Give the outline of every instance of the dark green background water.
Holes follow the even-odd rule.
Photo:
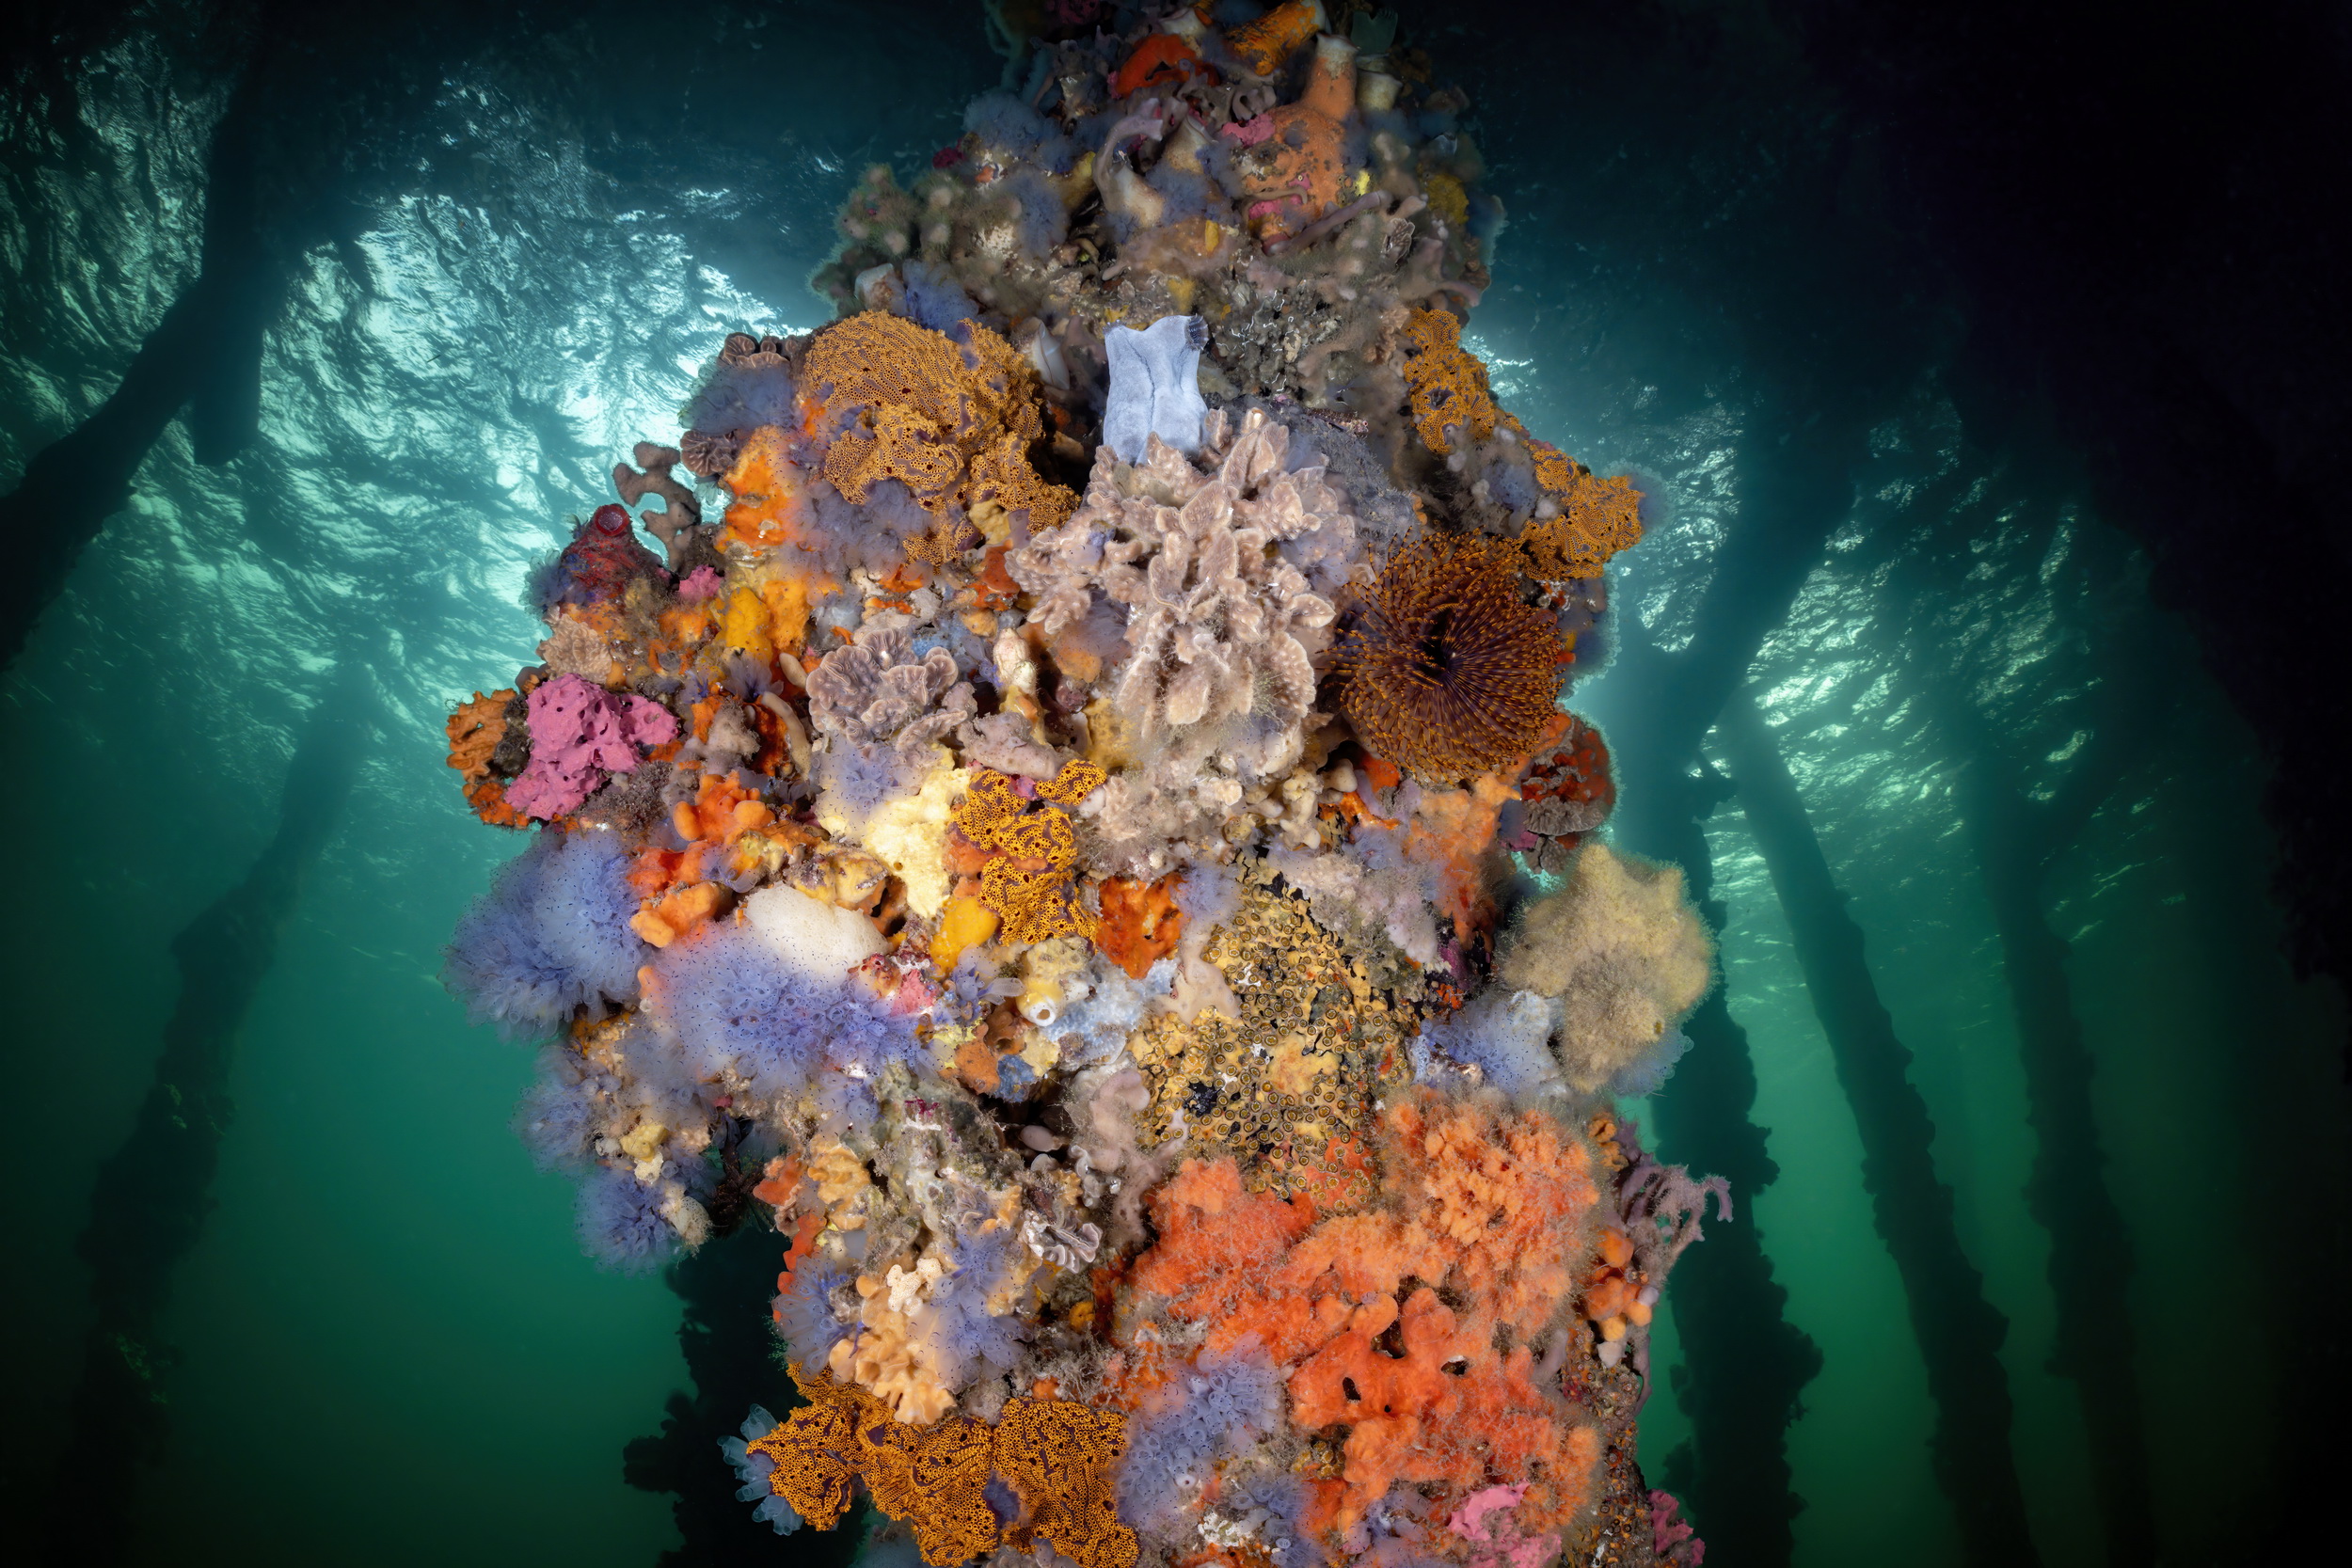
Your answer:
[[[630,441],[660,436],[722,332],[813,327],[822,312],[798,282],[824,254],[836,198],[866,160],[923,158],[997,71],[971,11],[784,8],[588,8],[536,24],[413,39],[380,98],[279,105],[278,135],[346,139],[327,156],[341,215],[296,235],[290,293],[264,342],[261,440],[224,468],[200,467],[175,425],[1,686],[0,812],[16,847],[8,918],[11,1380],[0,1463],[14,1505],[41,1490],[87,1319],[73,1250],[98,1161],[123,1137],[175,993],[167,943],[267,842],[297,721],[342,661],[372,669],[386,721],[241,1038],[217,1206],[174,1298],[170,1458],[158,1475],[123,1470],[142,1561],[647,1563],[674,1539],[666,1498],[623,1485],[618,1454],[686,1379],[665,1285],[599,1275],[574,1249],[566,1184],[535,1175],[505,1126],[528,1057],[465,1022],[435,980],[440,942],[515,839],[473,823],[440,761],[447,706],[509,679],[535,638],[517,591]],[[2308,1314],[2280,1252],[2342,1214],[2341,997],[2287,973],[2256,746],[2054,438],[1992,448],[1956,416],[1938,378],[1953,311],[1932,263],[1887,229],[1866,154],[1820,173],[1813,88],[1758,14],[1692,7],[1718,44],[1585,91],[1564,66],[1581,34],[1483,28],[1424,36],[1481,103],[1497,188],[1517,218],[1470,340],[1528,425],[1605,471],[1635,468],[1669,504],[1664,523],[1621,567],[1618,603],[1664,648],[1681,646],[1760,464],[1823,416],[1867,431],[1852,510],[1752,670],[1929,1105],[1963,1243],[2005,1316],[2017,1459],[2045,1560],[2100,1553],[2074,1386],[2051,1375],[2047,1239],[2020,1196],[2032,1149],[1999,950],[1942,750],[1920,721],[1928,688],[1974,705],[2037,790],[2061,780],[2122,658],[2160,661],[2161,732],[2057,864],[2049,904],[2098,1070],[2096,1114],[2138,1260],[2131,1293],[2166,1558],[2222,1561],[2263,1494]],[[1795,1323],[1824,1354],[1789,1438],[1806,1568],[1961,1560],[1925,1449],[1932,1414],[1899,1288],[1859,1178],[1859,1144],[1769,880],[1736,800],[1709,820],[1732,1009],[1750,1033],[1777,1180],[1756,1210]],[[65,74],[79,101],[17,77],[0,198],[0,483],[97,404],[200,261],[207,148],[254,42],[232,13],[186,4],[120,17]],[[1649,697],[1613,672],[1579,688],[1574,705],[1609,728]],[[1664,1391],[1647,1414],[1644,1456],[1656,1467],[1688,1430]],[[1689,67],[1714,87],[1646,100]]]

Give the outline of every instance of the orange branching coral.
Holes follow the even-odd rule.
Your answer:
[[[447,763],[461,773],[466,799],[483,821],[492,826],[529,827],[531,820],[506,804],[502,785],[489,774],[490,758],[505,734],[505,711],[516,694],[511,688],[485,695],[480,692],[452,712],[446,725],[451,746]]]
[[[1526,439],[1534,459],[1536,478],[1558,515],[1529,522],[1520,537],[1534,576],[1547,579],[1597,578],[1614,554],[1635,545],[1643,535],[1640,509],[1642,494],[1628,477],[1597,478],[1590,469],[1555,448],[1531,436]],[[1508,420],[1514,428],[1525,434],[1516,420]]]
[[[1117,1522],[1115,1477],[1125,1447],[1124,1418],[1067,1402],[1024,1397],[1009,1399],[996,1428],[958,1414],[920,1427],[898,1423],[886,1404],[860,1387],[793,1365],[790,1372],[809,1403],[767,1434],[745,1445],[773,1462],[769,1485],[814,1528],[830,1529],[848,1511],[855,1482],[864,1480],[879,1512],[911,1525],[923,1558],[936,1568],[948,1568],[994,1549],[1000,1532],[983,1493],[993,1474],[1001,1474],[1025,1511],[1009,1533],[1022,1551],[1041,1538],[1086,1568],[1133,1568],[1138,1551],[1134,1532]]]
[[[1413,311],[1404,330],[1406,356],[1402,369],[1409,389],[1416,428],[1431,451],[1443,456],[1453,450],[1449,425],[1474,441],[1491,438],[1500,418],[1483,363],[1460,345],[1460,322],[1447,310],[1422,309]]]
[[[1330,1527],[1344,1532],[1396,1481],[1450,1488],[1456,1498],[1493,1473],[1540,1476],[1551,1504],[1571,1513],[1585,1496],[1598,1448],[1536,1378],[1536,1343],[1570,1303],[1598,1196],[1589,1146],[1540,1110],[1515,1115],[1424,1090],[1387,1112],[1385,1206],[1314,1221],[1310,1206],[1246,1194],[1234,1162],[1188,1163],[1150,1199],[1159,1241],[1135,1265],[1134,1285],[1166,1299],[1169,1317],[1205,1324],[1204,1345],[1220,1353],[1252,1336],[1278,1363],[1299,1363],[1290,1382],[1295,1423],[1307,1430],[1346,1425],[1341,1488],[1330,1497]]]
[[[1390,1112],[1389,1128],[1408,1154],[1422,1199],[1414,1211],[1454,1248],[1453,1283],[1490,1304],[1497,1323],[1524,1340],[1534,1337],[1565,1299],[1572,1284],[1571,1260],[1561,1242],[1563,1230],[1573,1230],[1599,1201],[1588,1148],[1539,1111],[1494,1121],[1471,1109],[1426,1096],[1404,1101]]]
[[[1124,1418],[1114,1413],[1094,1410],[1072,1402],[1017,1396],[1008,1401],[995,1433],[994,1465],[1024,1505],[1025,1517],[1009,1532],[1016,1548],[1027,1549],[1035,1539],[1042,1539],[1084,1568],[1133,1568],[1139,1555],[1135,1530],[1117,1522],[1116,1477],[1126,1445]]]
[[[888,313],[868,312],[837,324],[813,340],[804,359],[807,384],[819,389],[828,420],[845,423],[827,450],[822,471],[845,497],[863,503],[876,481],[898,479],[929,512],[1028,509],[1032,531],[1057,526],[1076,508],[1076,497],[1066,488],[1041,481],[1028,462],[1027,451],[1042,436],[1034,369],[1002,337],[974,323],[962,326],[963,341]]]
[[[979,901],[1000,920],[1000,934],[1009,942],[1031,943],[1067,935],[1090,935],[1096,920],[1080,903],[1071,868],[1077,857],[1077,841],[1068,814],[1049,804],[1031,812],[1005,776],[983,769],[951,814],[956,827],[975,847],[994,852],[980,871]],[[1100,770],[1089,763],[1067,763],[1052,785],[1083,798],[1084,777],[1073,769],[1089,769],[1099,782]]]
[[[1345,1330],[1298,1369],[1290,1381],[1295,1423],[1306,1429],[1347,1425],[1343,1474],[1347,1491],[1338,1523],[1351,1525],[1397,1481],[1475,1487],[1492,1464],[1506,1473],[1526,1473],[1522,1466],[1549,1463],[1564,1444],[1556,1413],[1534,1379],[1532,1353],[1523,1344],[1498,1357],[1491,1347],[1492,1324],[1481,1317],[1463,1319],[1426,1286],[1415,1290],[1401,1308],[1384,1294],[1353,1310]],[[1403,1355],[1389,1354],[1378,1341],[1393,1325]]]
[[[1182,873],[1174,873],[1152,883],[1118,878],[1106,879],[1101,889],[1102,918],[1092,939],[1104,954],[1136,979],[1143,979],[1154,962],[1175,952],[1184,921],[1171,895]]]
[[[1516,550],[1501,541],[1432,534],[1394,554],[1363,595],[1359,616],[1342,647],[1342,708],[1367,748],[1428,782],[1451,782],[1490,771],[1534,749],[1555,715],[1563,644],[1553,619],[1523,599]]]

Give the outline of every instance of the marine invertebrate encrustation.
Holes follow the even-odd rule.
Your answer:
[[[1631,1456],[1656,1295],[1716,1187],[1648,1159],[1607,1103],[1663,1078],[1710,958],[1676,879],[1592,842],[1614,795],[1604,746],[1558,702],[1609,596],[1604,563],[1640,535],[1639,493],[1576,464],[1504,412],[1462,335],[1498,219],[1457,96],[1406,69],[1391,17],[1291,0],[1220,36],[1200,9],[1073,4],[991,10],[1030,73],[1022,90],[983,93],[926,170],[869,169],[841,213],[842,248],[816,280],[843,316],[804,335],[728,334],[686,407],[676,446],[640,441],[612,481],[670,549],[667,565],[638,544],[623,506],[599,508],[534,581],[539,661],[452,715],[449,756],[472,811],[532,834],[456,931],[444,976],[478,1018],[543,1042],[518,1126],[543,1164],[579,1178],[580,1240],[610,1267],[643,1270],[744,1222],[767,1229],[779,1269],[769,1318],[808,1403],[779,1420],[760,1410],[709,1462],[775,1529],[834,1527],[860,1495],[933,1568],[981,1560],[1155,1568],[1534,1568],[1592,1558],[1650,1509]],[[674,463],[725,492],[715,526]],[[1511,857],[1567,880],[1537,897]]]
[[[864,502],[875,482],[887,477],[904,483],[919,504],[937,515],[950,507],[1025,512],[1033,528],[1051,527],[1066,516],[1073,501],[1068,491],[1041,479],[1027,458],[1028,448],[1043,436],[1034,399],[1035,369],[993,330],[966,322],[953,337],[889,315],[867,313],[818,335],[804,356],[803,373],[834,427],[823,460],[823,473],[848,499]]]
[[[1335,612],[1280,547],[1324,530],[1352,540],[1353,519],[1317,465],[1287,471],[1288,431],[1253,409],[1234,422],[1219,409],[1208,415],[1198,463],[1152,437],[1145,463],[1126,464],[1106,447],[1099,449],[1083,507],[1066,523],[1008,557],[1010,573],[1039,599],[1029,617],[1051,640],[1081,625],[1099,602],[1124,610],[1123,657],[1109,679],[1114,704],[1148,733],[1258,715],[1278,732],[1301,721],[1314,697],[1314,670],[1301,634],[1328,626]]]
[[[1342,707],[1369,749],[1420,778],[1451,782],[1485,773],[1525,755],[1540,742],[1555,710],[1564,646],[1551,618],[1525,601],[1514,550],[1494,541],[1433,535],[1390,558],[1362,597],[1359,614],[1342,647]]]

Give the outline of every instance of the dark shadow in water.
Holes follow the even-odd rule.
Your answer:
[[[122,1560],[134,1513],[129,1500],[140,1468],[162,1461],[167,1435],[167,1376],[178,1356],[156,1335],[179,1263],[195,1246],[214,1202],[210,1191],[233,1110],[228,1092],[238,1033],[276,955],[279,934],[299,900],[302,883],[342,814],[372,728],[364,668],[346,664],[314,708],[290,766],[278,830],[243,881],[195,917],[171,943],[182,984],[150,1087],[124,1145],[100,1165],[89,1224],[77,1247],[91,1269],[94,1315],[53,1486],[46,1496],[45,1545],[53,1561],[101,1565]]]
[[[137,350],[112,395],[76,429],[34,455],[15,490],[0,499],[0,540],[15,547],[16,568],[0,576],[0,668],[21,653],[36,619],[62,589],[83,549],[97,537],[105,520],[129,503],[133,479],[169,421],[184,408],[195,458],[209,467],[227,463],[252,440],[260,417],[262,338],[281,305],[287,283],[284,250],[265,245],[258,220],[254,153],[259,135],[256,90],[248,77],[217,127],[207,165],[202,270]]]
[[[2093,1067],[2067,968],[2069,944],[2051,926],[2048,886],[2052,867],[2131,772],[2158,752],[2173,690],[2162,647],[2143,613],[2122,627],[2097,627],[2090,641],[2105,657],[2083,721],[2090,734],[2053,790],[2038,798],[1995,723],[1969,696],[1988,673],[1952,669],[1941,660],[1912,660],[1904,674],[1954,766],[1954,802],[1978,864],[1998,939],[2017,1031],[2035,1155],[2025,1193],[2030,1213],[2048,1231],[2057,1345],[2050,1370],[2074,1381],[2085,1419],[2094,1492],[2110,1565],[2153,1563],[2156,1550],[2144,1410],[2136,1364],[2137,1335],[2129,1307],[2135,1259],[2125,1221],[2110,1188],[2093,1094]],[[1957,590],[1969,553],[1963,543],[1947,540],[1907,560],[1896,575],[1899,596],[1920,613]],[[2093,529],[2085,546],[2091,554],[2113,557],[2121,538]],[[2111,580],[2124,566],[2111,558],[2099,563]]]
[[[1738,1212],[1734,1224],[1710,1227],[1708,1248],[1694,1249],[1669,1285],[1685,1362],[1675,1389],[1693,1426],[1690,1454],[1669,1462],[1665,1482],[1682,1494],[1711,1549],[1731,1562],[1787,1564],[1794,1548],[1791,1522],[1804,1504],[1790,1490],[1786,1432],[1821,1359],[1812,1340],[1785,1319],[1786,1297],[1755,1225],[1755,1197],[1778,1176],[1752,1114],[1756,1085],[1745,1035],[1718,990],[1685,1026],[1694,1045],[1653,1110],[1662,1157],[1730,1181]],[[1702,824],[1724,797],[1699,771],[1700,744],[1852,504],[1851,471],[1863,453],[1861,431],[1843,424],[1797,432],[1769,426],[1741,453],[1742,472],[1754,476],[1697,616],[1692,642],[1677,654],[1662,653],[1629,615],[1613,672],[1611,747],[1623,782],[1614,831],[1624,847],[1680,865],[1709,926],[1720,930],[1725,911],[1711,896],[1713,872]]]
[[[664,1277],[684,1307],[678,1338],[694,1390],[671,1394],[660,1434],[630,1441],[623,1457],[627,1483],[645,1491],[674,1495],[673,1513],[684,1544],[661,1555],[660,1568],[721,1568],[724,1565],[788,1561],[813,1568],[848,1563],[858,1552],[867,1506],[861,1498],[854,1514],[830,1532],[798,1531],[787,1539],[752,1517],[755,1504],[737,1498],[738,1476],[721,1456],[719,1442],[737,1433],[753,1403],[780,1418],[803,1402],[777,1355],[782,1344],[771,1330],[769,1308],[784,1250],[783,1240],[764,1219],[764,1206],[755,1206],[748,1219],[670,1266]]]
[[[1879,1232],[1899,1270],[1938,1416],[1931,1446],[1933,1472],[1953,1506],[1966,1561],[1990,1568],[2038,1563],[2010,1441],[2014,1409],[1999,1354],[2008,1321],[1986,1298],[1981,1273],[1967,1257],[1957,1233],[1952,1189],[1937,1177],[1933,1158],[1934,1126],[1909,1074],[1912,1053],[1897,1036],[1865,956],[1863,933],[1848,911],[1776,742],[1751,697],[1743,691],[1726,705],[1715,732],[1752,833],[1788,917],[1796,957],[1854,1116],[1863,1149],[1862,1174]]]

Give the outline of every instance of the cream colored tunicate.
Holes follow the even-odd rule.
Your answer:
[[[789,886],[771,886],[755,893],[743,904],[742,916],[779,958],[797,974],[812,982],[837,980],[864,959],[887,950],[887,942],[869,919],[854,911],[825,904]]]

